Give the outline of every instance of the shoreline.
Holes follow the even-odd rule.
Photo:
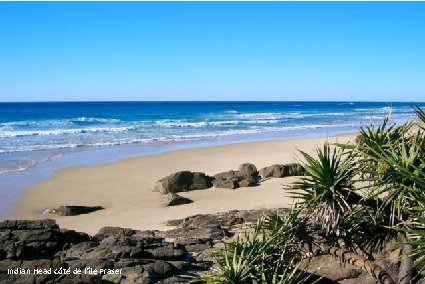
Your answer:
[[[291,183],[296,178],[272,179],[262,182],[260,186],[233,190],[217,188],[180,193],[182,196],[192,199],[194,203],[170,207],[160,207],[161,194],[152,191],[154,183],[159,179],[175,172],[183,170],[199,171],[210,175],[229,170],[236,170],[239,164],[248,162],[256,165],[258,169],[278,163],[286,163],[295,162],[296,148],[310,153],[326,141],[337,142],[347,141],[356,134],[345,134],[335,136],[306,138],[285,139],[266,141],[239,143],[215,146],[169,151],[160,154],[122,159],[113,163],[60,169],[50,179],[42,181],[26,189],[7,217],[15,219],[33,219],[54,218],[61,227],[95,234],[101,227],[108,226],[130,227],[134,229],[166,229],[165,222],[171,219],[180,218],[203,213],[214,213],[238,209],[261,209],[291,206],[292,201],[282,190],[282,185]],[[84,215],[62,217],[40,214],[44,209],[57,207],[61,205],[73,205],[102,206],[106,209]]]
[[[142,157],[156,155],[174,151],[215,147],[236,144],[298,139],[305,138],[315,138],[335,136],[356,133],[353,131],[343,131],[325,132],[319,131],[310,131],[303,133],[291,133],[291,135],[252,135],[237,137],[227,137],[220,139],[167,142],[147,144],[134,143],[134,144],[115,145],[74,149],[54,159],[48,159],[42,162],[37,162],[31,167],[21,171],[12,171],[0,174],[0,184],[2,184],[2,190],[0,194],[3,203],[0,209],[0,220],[4,220],[14,208],[16,203],[28,188],[40,182],[53,178],[56,171],[69,168],[89,166],[93,166],[117,162],[124,159]]]

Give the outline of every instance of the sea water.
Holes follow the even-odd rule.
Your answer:
[[[358,131],[359,127],[381,122],[390,111],[392,123],[401,123],[414,117],[413,105],[424,107],[425,103],[390,102],[42,102],[38,103],[0,103],[0,217],[26,187],[42,179],[50,177],[55,170],[65,167],[111,162],[121,158],[153,154],[176,149],[251,141],[300,137],[325,136]]]

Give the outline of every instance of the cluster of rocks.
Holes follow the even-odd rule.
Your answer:
[[[170,226],[176,226],[176,228],[165,232],[165,236],[170,240],[177,244],[184,245],[195,261],[210,265],[213,265],[214,254],[224,249],[223,238],[227,239],[237,237],[240,233],[244,234],[252,229],[257,221],[263,214],[268,215],[276,214],[283,215],[288,215],[289,209],[284,208],[279,208],[275,209],[255,210],[235,210],[213,214],[198,214],[182,219],[171,220],[166,223]]]
[[[192,261],[190,256],[184,246],[168,242],[163,237],[164,233],[156,231],[139,231],[114,227],[103,227],[95,237],[69,230],[60,229],[52,219],[37,221],[5,221],[0,223],[0,283],[197,283],[197,272],[206,268]],[[80,273],[73,272],[80,268]]]
[[[277,214],[285,216],[289,210],[282,208],[266,210],[235,210],[223,213],[211,214],[200,214],[177,220],[170,220],[167,224],[176,228],[163,232],[159,231],[141,231],[116,227],[104,227],[94,236],[70,230],[60,229],[54,220],[20,221],[0,221],[0,283],[121,283],[205,283],[201,275],[214,274],[214,255],[224,249],[224,241],[234,240],[246,232],[251,230],[258,219],[263,215]],[[332,283],[351,284],[360,283],[369,284],[376,283],[376,279],[360,269],[348,263],[344,264],[331,255],[318,255],[306,260],[303,266],[305,270],[323,277],[322,283]],[[376,262],[389,273],[395,280],[397,276],[401,251],[400,242],[389,242],[382,251],[374,257]],[[81,269],[81,274],[74,273],[74,269]],[[38,270],[46,273],[35,274]]]
[[[303,175],[305,174],[305,170],[303,166],[301,164],[297,163],[290,163],[288,164],[277,164],[263,168],[260,170],[260,174],[262,178],[282,178],[290,176],[298,176]]]
[[[257,186],[263,180],[269,178],[281,178],[289,176],[295,176],[304,175],[305,171],[303,167],[298,163],[284,164],[277,164],[263,168],[259,172],[254,164],[246,163],[240,165],[236,171],[232,170],[225,172],[218,173],[213,176],[209,176],[202,172],[180,171],[163,178],[156,182],[153,190],[164,194],[162,201],[163,206],[172,206],[192,203],[194,201],[176,193],[196,190],[204,190],[212,187],[221,188],[233,189],[241,187],[248,187]],[[65,205],[57,208],[48,208],[42,213],[63,216],[72,216],[89,213],[104,209],[102,206]]]
[[[172,174],[159,180],[155,183],[154,190],[165,195],[163,201],[163,206],[170,206],[191,203],[193,201],[176,194],[182,192],[207,189],[213,186],[217,188],[224,188],[233,189],[241,187],[250,187],[259,185],[262,179],[274,177],[275,178],[281,178],[289,176],[295,176],[304,175],[305,170],[299,163],[283,164],[278,164],[263,168],[259,172],[254,164],[249,163],[245,163],[240,165],[236,171],[232,170],[215,174],[214,176],[209,176],[202,172],[180,171]]]
[[[219,173],[214,176],[214,180],[213,185],[218,188],[228,188],[233,189],[241,187],[249,187],[258,185],[260,178],[257,169],[255,165],[248,163],[239,165],[238,171],[233,171],[233,170],[226,172]]]
[[[0,222],[0,283],[204,283],[200,276],[211,268],[213,264],[213,253],[223,248],[220,243],[224,237],[234,235],[241,224],[252,224],[264,211],[235,211],[226,213],[207,215],[197,215],[180,220],[169,221],[168,225],[178,227],[168,231],[141,231],[116,227],[103,227],[96,235],[92,236],[82,233],[59,228],[55,221],[49,219],[32,221],[18,220],[12,220]],[[75,269],[80,269],[80,274],[74,273]],[[286,208],[275,212],[286,212]]]
[[[159,180],[154,186],[154,190],[164,194],[182,192],[196,190],[206,189],[212,187],[212,178],[200,172],[179,171]]]

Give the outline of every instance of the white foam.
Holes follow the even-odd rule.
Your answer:
[[[28,120],[16,121],[6,122],[0,123],[0,129],[10,128],[8,129],[27,127],[43,127],[62,126],[71,125],[77,123],[83,123],[87,122],[92,123],[118,123],[121,121],[118,119],[113,119],[93,117],[86,117],[77,117],[69,119],[61,119],[57,120],[53,119],[36,121],[38,120]]]
[[[21,171],[25,170],[33,166],[38,163],[52,160],[58,158],[62,156],[62,154],[56,154],[58,155],[49,156],[40,158],[40,159],[35,160],[31,160],[17,166],[13,168],[8,169],[4,169],[0,170],[0,174],[4,174],[4,173]]]
[[[79,117],[70,119],[69,121],[74,122],[93,122],[110,123],[117,123],[121,121],[118,119],[109,119],[105,118],[91,117],[86,117],[82,116],[84,117]]]
[[[203,127],[207,125],[207,122],[188,122],[181,120],[159,120],[161,121],[156,121],[155,124],[161,127],[169,128],[182,127],[192,127],[194,128]]]
[[[17,131],[0,131],[0,138],[26,137],[27,136],[54,136],[68,134],[96,133],[106,132],[111,133],[125,132],[133,129],[133,127],[94,127],[92,128],[87,128],[75,129],[77,128],[69,129],[43,130],[29,130],[21,131],[23,130]]]

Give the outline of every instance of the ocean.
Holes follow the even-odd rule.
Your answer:
[[[1,208],[5,208],[23,192],[23,188],[42,179],[50,177],[56,169],[66,167],[109,162],[128,157],[153,154],[176,149],[226,144],[240,142],[288,138],[332,135],[357,131],[362,126],[381,122],[387,113],[391,110],[391,122],[401,123],[414,117],[412,103],[406,102],[221,102],[41,102],[39,103],[0,103],[0,217],[2,213]],[[414,104],[425,108],[425,103]]]

